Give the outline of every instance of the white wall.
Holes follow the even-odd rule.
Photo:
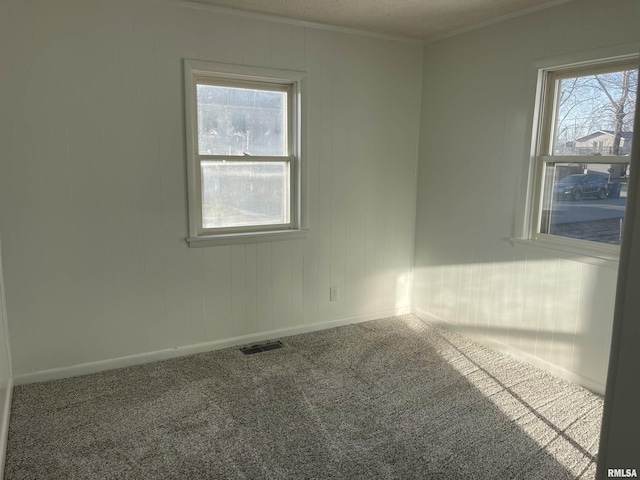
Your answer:
[[[7,307],[16,376],[291,327],[375,317],[409,309],[416,163],[422,45],[296,25],[165,1],[63,0],[59,2],[8,0],[6,25],[0,40],[9,46],[9,73],[0,90],[2,124],[0,130],[0,228],[3,232]],[[307,175],[310,235],[304,240],[192,249],[186,245],[187,221],[181,58],[308,71]],[[329,286],[340,285],[341,300],[329,303]]]
[[[508,238],[521,235],[531,141],[538,62],[555,58],[605,54],[607,47],[640,40],[640,3],[634,0],[619,0],[612,9],[610,2],[581,0],[510,20],[427,45],[424,54],[423,114],[421,127],[413,304],[415,313],[442,322],[599,391],[604,390],[611,333],[617,262],[588,262],[581,258],[552,250],[509,244]]]
[[[2,243],[0,234],[0,477],[3,477],[10,412],[11,401],[13,389],[12,369],[8,333],[4,281],[3,270]],[[7,74],[8,71],[6,63],[7,45],[2,42],[2,34],[0,33],[0,82]],[[7,17],[4,2],[0,1],[0,32],[7,28]],[[0,99],[0,130],[6,127],[4,120],[4,105]],[[0,153],[0,165],[4,157]],[[0,167],[0,176],[3,170]]]

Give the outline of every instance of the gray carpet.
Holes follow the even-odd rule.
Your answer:
[[[533,479],[593,478],[603,400],[599,396],[409,315],[280,339],[286,345],[281,349],[245,356],[235,348],[75,378],[16,387],[12,407],[5,479]]]

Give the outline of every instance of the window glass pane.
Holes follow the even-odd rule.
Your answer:
[[[199,154],[224,155],[287,156],[287,130],[286,125],[287,103],[287,92],[264,90],[197,84],[197,113]]]
[[[638,69],[565,78],[558,81],[557,110],[552,155],[630,155],[638,78]]]
[[[558,236],[619,245],[621,240],[627,196],[628,176],[628,164],[601,164],[547,163],[545,167],[545,187],[540,232]]]
[[[290,166],[289,162],[202,161],[201,165],[202,179],[202,221],[204,229],[243,226],[289,224],[289,212]]]

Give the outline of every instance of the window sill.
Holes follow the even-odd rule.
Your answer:
[[[617,269],[619,262],[619,248],[602,248],[579,245],[557,241],[550,239],[531,239],[511,238],[510,241],[513,247],[524,247],[528,249],[542,250],[544,254],[548,255],[549,251],[553,251],[558,257],[582,263],[608,268]]]
[[[307,229],[296,229],[294,230],[271,231],[263,232],[239,233],[202,236],[198,237],[189,237],[186,239],[190,248],[197,248],[213,246],[219,246],[241,244],[248,244],[289,240],[298,240],[305,239],[309,230]]]

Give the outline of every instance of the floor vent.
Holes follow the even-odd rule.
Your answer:
[[[271,342],[244,347],[240,348],[241,352],[246,355],[267,351],[282,348],[283,346],[282,342],[278,341],[274,341],[276,342]]]

